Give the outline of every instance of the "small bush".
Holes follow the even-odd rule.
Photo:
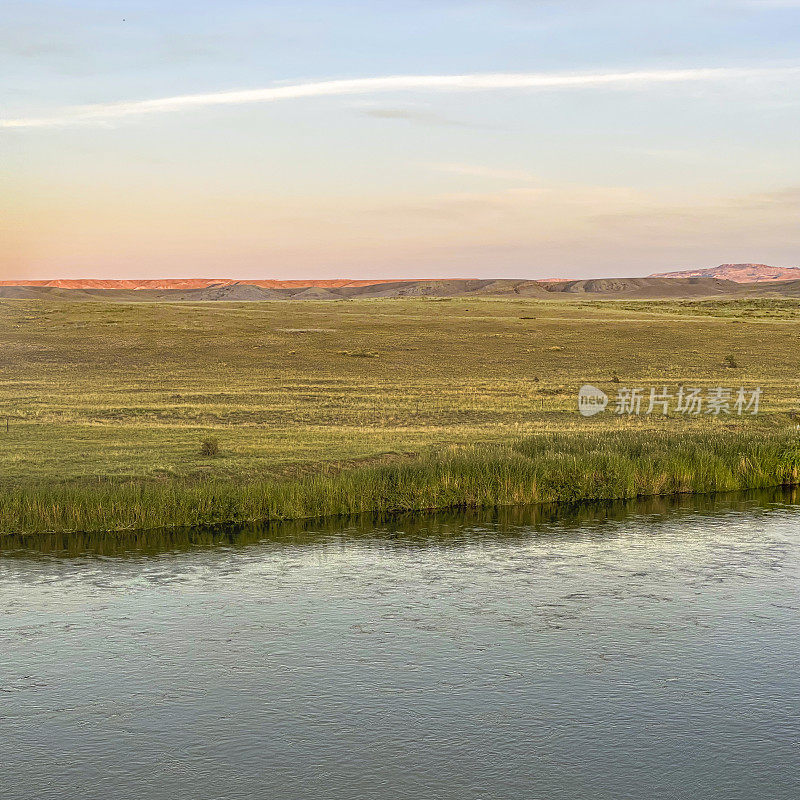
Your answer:
[[[726,368],[733,369],[738,369],[739,365],[735,358],[735,356],[731,354],[726,356],[723,360],[723,363]]]
[[[200,453],[203,456],[216,456],[219,452],[219,442],[217,438],[213,437],[210,437],[203,440],[201,444]]]

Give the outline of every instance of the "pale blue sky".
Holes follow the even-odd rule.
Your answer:
[[[800,147],[796,144],[800,118],[800,0],[486,2],[46,2],[6,0],[0,8],[0,278],[209,276],[252,277],[573,276],[638,274],[731,261],[800,262]],[[204,102],[171,101],[146,113],[136,102],[210,93]],[[290,98],[231,96],[231,92],[289,87]],[[368,84],[331,89],[330,81],[376,79]],[[439,86],[413,86],[416,76],[438,76]],[[466,88],[447,81],[459,74],[472,76]],[[510,88],[507,73],[521,74],[524,85]],[[398,86],[379,79],[406,75]]]

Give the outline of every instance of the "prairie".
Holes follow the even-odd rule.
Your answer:
[[[122,529],[371,511],[604,498],[689,491],[707,492],[795,482],[800,439],[795,412],[800,410],[800,302],[789,299],[752,299],[639,301],[439,298],[325,302],[139,303],[0,301],[0,530],[6,532]],[[760,415],[621,416],[609,411],[589,419],[577,414],[577,389],[588,382],[614,395],[621,387],[762,387]]]

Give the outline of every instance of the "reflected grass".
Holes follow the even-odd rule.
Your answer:
[[[62,558],[89,557],[146,557],[211,548],[239,549],[264,544],[299,548],[339,542],[381,542],[392,547],[432,547],[455,546],[486,536],[515,540],[533,535],[585,531],[587,527],[634,518],[670,519],[678,515],[708,516],[796,505],[800,500],[798,487],[774,487],[767,489],[705,495],[673,495],[620,500],[453,509],[392,514],[365,514],[356,516],[199,526],[185,526],[117,532],[113,537],[104,532],[76,532],[0,535],[0,556],[27,558],[41,556]]]

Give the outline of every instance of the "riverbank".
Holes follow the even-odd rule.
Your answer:
[[[458,299],[282,303],[152,304],[0,302],[0,532],[125,530],[264,519],[313,518],[343,514],[554,502],[758,488],[792,481],[798,418],[797,346],[800,341],[800,303],[784,300],[608,302],[462,298]],[[674,400],[667,414],[616,415],[615,399],[623,387],[666,390],[676,398],[680,386],[697,387],[709,398],[717,387],[761,389],[759,414],[679,414]],[[587,420],[577,412],[577,389],[586,382],[602,389],[612,398],[607,411]]]
[[[680,494],[703,494],[797,484],[800,473],[800,438],[796,432],[734,431],[723,430],[710,432],[626,431],[534,435],[508,445],[481,445],[457,447],[404,462],[348,469],[327,475],[324,471],[292,479],[243,482],[215,478],[190,481],[114,480],[104,479],[11,488],[0,494],[0,532],[16,533],[125,531],[166,527],[319,518],[348,515],[622,499]]]

